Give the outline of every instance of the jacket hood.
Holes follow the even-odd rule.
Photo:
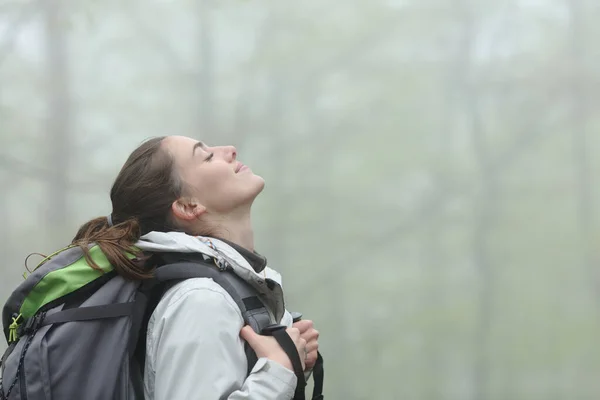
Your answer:
[[[227,265],[231,267],[234,273],[252,285],[259,293],[263,294],[279,320],[283,314],[285,309],[283,298],[282,283],[281,275],[267,266],[262,272],[257,273],[243,256],[230,245],[218,239],[200,236],[193,236],[180,232],[150,232],[139,239],[135,246],[144,251],[157,253],[164,252],[193,253],[202,253],[207,260],[212,258],[216,259],[219,265]]]

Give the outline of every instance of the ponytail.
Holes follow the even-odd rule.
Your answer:
[[[141,280],[153,277],[154,267],[149,265],[148,258],[135,245],[142,235],[152,231],[166,231],[174,229],[169,224],[172,203],[182,195],[182,182],[174,171],[175,162],[172,156],[162,145],[164,137],[158,137],[146,141],[131,153],[114,182],[110,194],[112,212],[110,217],[99,217],[88,222],[81,227],[71,243],[81,248],[89,265],[96,270],[100,268],[91,258],[89,249],[97,244],[117,273],[125,278],[135,280]]]
[[[107,217],[98,217],[81,226],[73,240],[72,244],[80,247],[84,253],[84,256],[89,265],[96,270],[102,270],[92,259],[89,252],[92,245],[98,245],[110,264],[114,267],[117,273],[125,278],[133,280],[139,280],[151,278],[154,271],[146,265],[147,259],[140,250],[136,250],[134,246],[141,236],[141,231],[139,223],[136,219],[129,219],[117,224],[113,226]],[[135,258],[130,258],[132,254]]]

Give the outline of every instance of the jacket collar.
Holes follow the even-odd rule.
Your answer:
[[[230,265],[234,273],[254,287],[260,293],[264,295],[275,315],[278,320],[282,317],[285,309],[281,284],[282,280],[280,274],[267,266],[265,258],[254,252],[255,257],[262,257],[265,264],[260,271],[256,271],[251,264],[235,247],[220,239],[200,236],[193,236],[180,232],[151,232],[139,238],[141,239],[134,245],[142,251],[158,253],[163,252],[194,253],[201,253],[207,257],[216,259],[218,264]],[[243,252],[253,254],[249,250],[242,248]]]
[[[251,251],[237,244],[227,240],[219,238],[219,240],[227,244],[234,249],[248,262],[255,272],[259,273],[263,271],[267,265],[267,258],[254,251]]]

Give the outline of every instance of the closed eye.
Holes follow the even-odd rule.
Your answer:
[[[209,161],[213,158],[214,154],[215,153],[210,153],[205,159],[205,161]]]

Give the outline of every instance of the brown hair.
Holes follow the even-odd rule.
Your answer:
[[[141,252],[133,250],[133,246],[142,235],[151,231],[165,231],[176,230],[172,223],[170,210],[173,202],[181,196],[182,186],[180,179],[174,171],[174,160],[171,154],[162,147],[164,136],[148,140],[138,147],[128,158],[113,184],[110,195],[112,204],[111,224],[106,216],[99,217],[82,225],[71,243],[83,249],[86,259],[92,268],[99,269],[98,265],[90,257],[89,250],[92,244],[97,244],[118,273],[125,278],[134,279],[144,279],[152,276],[152,268],[146,265],[146,259]]]

